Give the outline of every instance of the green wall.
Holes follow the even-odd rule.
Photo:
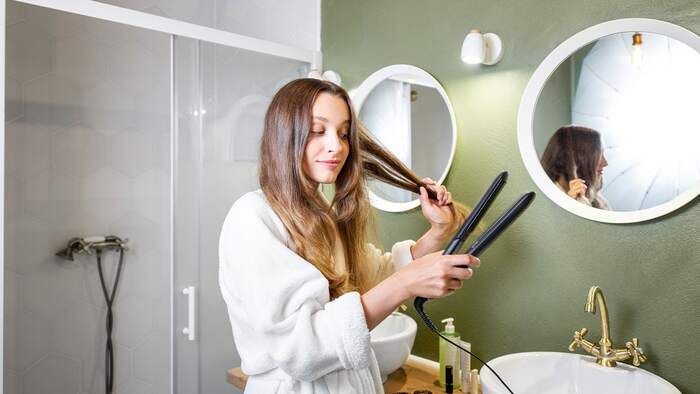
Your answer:
[[[700,263],[699,225],[700,209],[696,200],[670,215],[644,223],[624,225],[601,224],[577,217],[560,208],[541,193],[526,214],[482,256],[482,266],[457,294],[449,298],[431,301],[426,307],[435,321],[453,314],[463,338],[473,343],[473,349],[487,360],[506,353],[529,351],[566,351],[574,329],[590,328],[589,338],[600,337],[599,317],[584,313],[583,304],[590,285],[600,285],[605,292],[610,310],[613,340],[617,344],[637,336],[650,359],[643,367],[669,380],[685,393],[700,393],[700,354],[697,343],[700,324]],[[649,17],[669,21],[700,33],[700,5],[695,1],[556,1],[376,0],[368,1],[326,0],[322,1],[322,46],[325,68],[340,72],[345,88],[352,89],[377,68],[396,63],[413,64],[430,72],[444,85],[456,112],[459,136],[455,160],[446,184],[457,199],[473,205],[494,177],[503,168],[510,172],[509,182],[487,216],[489,222],[524,191],[538,190],[522,164],[516,140],[516,118],[520,97],[533,70],[554,47],[581,29],[607,20],[629,17]],[[463,37],[472,27],[499,34],[505,45],[504,59],[496,66],[467,66],[459,60]],[[385,248],[397,240],[418,237],[427,227],[418,209],[404,214],[379,214],[380,229]],[[437,339],[420,325],[413,353],[437,360]]]

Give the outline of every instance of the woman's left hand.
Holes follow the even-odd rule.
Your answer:
[[[420,188],[420,195],[421,209],[424,216],[431,224],[431,229],[438,235],[445,237],[449,237],[456,228],[456,219],[458,215],[454,206],[451,193],[443,185],[439,185],[433,180],[429,178],[423,178],[422,181],[432,190],[437,194],[437,200],[430,199],[427,190],[423,187]]]

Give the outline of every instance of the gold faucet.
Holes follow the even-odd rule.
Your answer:
[[[639,345],[637,337],[626,343],[625,349],[614,349],[610,337],[609,322],[607,305],[602,290],[597,286],[592,286],[589,292],[586,303],[584,308],[586,312],[596,314],[596,302],[600,311],[602,330],[602,336],[598,346],[583,338],[588,332],[587,328],[583,328],[579,331],[574,331],[573,342],[568,346],[569,351],[575,351],[577,347],[580,347],[590,354],[594,355],[598,364],[607,367],[615,367],[618,361],[622,361],[632,358],[634,366],[638,366],[648,359]]]

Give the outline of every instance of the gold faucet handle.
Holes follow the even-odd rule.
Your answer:
[[[647,361],[647,357],[644,353],[642,348],[639,347],[639,343],[637,338],[633,338],[632,341],[626,342],[626,347],[630,355],[633,359],[633,365],[638,366],[643,362]]]
[[[582,342],[584,336],[588,333],[588,329],[587,328],[583,328],[579,331],[575,331],[574,333],[573,340],[569,346],[569,348],[568,346],[569,351],[574,352],[577,348],[581,346],[581,340]]]

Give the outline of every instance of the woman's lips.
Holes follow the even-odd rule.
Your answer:
[[[340,161],[318,161],[319,164],[326,166],[330,168],[334,168],[338,166],[340,163]]]

